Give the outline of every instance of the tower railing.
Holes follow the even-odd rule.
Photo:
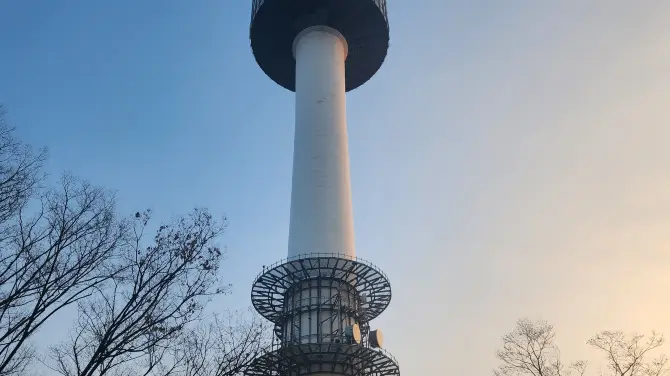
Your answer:
[[[353,261],[364,264],[379,273],[386,279],[388,280],[388,276],[378,267],[373,263],[362,258],[343,253],[308,253],[306,254],[300,254],[280,260],[268,266],[264,267],[263,271],[256,276],[255,280],[257,280],[264,275],[267,271],[283,264],[306,259],[319,258],[334,258]],[[255,0],[259,2],[264,0]]]
[[[276,376],[332,373],[356,376],[400,376],[399,364],[396,358],[384,349],[339,343],[301,344],[297,343],[290,347],[275,345],[268,347],[262,360],[253,362],[246,372],[247,376]],[[338,367],[342,372],[337,372]]]
[[[387,0],[372,0],[375,4],[380,9],[384,16],[384,18],[388,23],[387,4]],[[258,11],[266,0],[252,0],[252,5],[251,20],[253,21]]]

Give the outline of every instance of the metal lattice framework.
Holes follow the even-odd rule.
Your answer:
[[[251,298],[254,308],[264,317],[275,324],[283,325],[288,313],[285,307],[286,293],[299,282],[314,279],[337,281],[345,281],[352,286],[360,297],[364,297],[361,303],[360,312],[356,315],[362,324],[367,323],[382,313],[391,302],[391,285],[386,275],[374,265],[362,259],[349,257],[341,254],[318,254],[301,255],[281,261],[272,265],[257,277],[252,287]],[[317,302],[321,305],[327,303]]]
[[[284,342],[315,343],[326,342],[346,342],[344,328],[355,323],[360,324],[361,333],[364,337],[369,332],[369,327],[363,315],[364,310],[360,295],[355,288],[347,281],[343,281],[319,275],[315,278],[306,279],[292,285],[290,289],[285,293],[283,323],[275,323],[275,333],[278,339]],[[311,316],[316,324],[303,327],[300,319],[306,315]]]
[[[297,344],[288,346],[274,347],[263,355],[255,359],[245,373],[248,376],[298,376],[319,373],[334,373],[352,376],[399,376],[399,365],[395,358],[385,351],[357,345],[339,344]]]

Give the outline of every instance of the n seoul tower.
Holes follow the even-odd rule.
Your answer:
[[[274,324],[275,344],[264,354],[256,358],[245,372],[247,376],[301,376],[305,375],[386,376],[400,375],[397,361],[383,349],[383,338],[380,330],[371,330],[370,322],[385,310],[391,299],[391,286],[385,274],[374,265],[356,257],[355,251],[347,138],[345,93],[366,83],[380,68],[387,54],[389,35],[386,0],[253,0],[250,33],[251,46],[258,65],[277,84],[295,93],[295,130],[288,252],[288,258],[266,268],[254,281],[251,296],[255,309]]]

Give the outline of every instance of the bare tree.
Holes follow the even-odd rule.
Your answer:
[[[0,376],[18,376],[27,373],[35,354],[30,339],[59,312],[70,306],[77,306],[79,315],[69,339],[51,349],[49,360],[39,359],[64,376],[232,376],[240,373],[267,343],[266,325],[255,316],[230,315],[200,322],[204,305],[212,294],[224,293],[229,289],[218,285],[218,270],[223,252],[212,243],[223,230],[226,222],[218,223],[204,210],[197,210],[191,215],[159,228],[149,247],[143,245],[150,213],[137,213],[132,220],[115,218],[114,194],[66,174],[55,188],[45,188],[42,169],[46,156],[45,150],[35,152],[14,137],[13,129],[7,126],[0,106]]]
[[[64,176],[59,187],[45,191],[38,185],[42,180],[41,168],[45,156],[44,151],[34,154],[31,149],[14,138],[13,131],[0,119],[0,375],[15,375],[23,372],[34,356],[29,340],[43,325],[59,311],[89,296],[97,286],[112,277],[111,265],[115,250],[122,238],[123,225],[114,219],[114,198],[112,194],[68,175]]]
[[[270,325],[253,312],[231,311],[226,311],[210,318],[199,321],[184,330],[168,344],[151,348],[145,355],[117,367],[113,371],[112,376],[240,376],[253,360],[262,353],[270,345],[271,337]]]
[[[567,366],[562,362],[559,349],[554,343],[555,335],[553,326],[544,321],[532,321],[528,319],[521,319],[517,321],[515,330],[503,337],[503,347],[497,351],[496,356],[502,363],[494,372],[495,376],[566,376],[575,371],[583,376],[586,366],[586,362],[578,361]]]
[[[173,343],[190,323],[198,318],[204,304],[210,295],[225,292],[227,288],[219,287],[217,277],[222,251],[212,243],[224,228],[224,224],[218,224],[206,210],[196,210],[190,216],[179,218],[173,224],[160,226],[151,246],[146,247],[142,245],[144,234],[149,218],[149,213],[137,213],[133,244],[122,253],[123,272],[108,285],[99,289],[98,295],[79,303],[79,318],[70,341],[52,348],[52,368],[66,376],[96,376],[124,373],[127,365],[136,364],[141,360],[152,360],[142,374],[150,374]]]
[[[30,146],[17,140],[14,134],[14,129],[6,123],[4,108],[0,104],[0,222],[3,237],[7,236],[6,232],[8,226],[7,222],[15,218],[18,213],[35,194],[39,183],[44,176],[41,172],[46,156],[46,150],[39,150],[36,154]]]
[[[627,335],[619,331],[604,331],[599,333],[586,343],[602,351],[606,354],[608,368],[612,376],[663,376],[669,374],[667,357],[663,354],[647,363],[646,358],[649,352],[661,347],[665,341],[663,335],[653,332],[646,340],[644,335],[632,334]]]
[[[253,312],[227,312],[226,316],[216,316],[212,322],[205,322],[187,334],[177,348],[173,358],[176,362],[170,369],[171,373],[163,373],[157,376],[168,376],[172,375],[185,376],[232,376],[241,375],[254,358],[262,354],[270,343],[272,335],[268,324]]]

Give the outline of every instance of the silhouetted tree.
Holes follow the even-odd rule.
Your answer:
[[[26,204],[37,192],[38,184],[44,176],[41,172],[46,156],[46,150],[39,150],[36,154],[30,146],[19,142],[14,136],[14,128],[9,126],[6,121],[4,108],[0,104],[0,223],[5,231],[9,221],[15,220],[17,215]]]
[[[232,376],[241,375],[254,358],[262,354],[265,349],[270,345],[271,337],[270,326],[258,316],[252,312],[228,312],[224,315],[216,315],[212,321],[203,321],[195,328],[186,332],[176,344],[169,358],[169,362],[164,363],[154,375],[159,376]]]
[[[14,137],[14,130],[6,124],[0,106],[0,376],[27,375],[32,361],[36,358],[60,374],[67,376],[232,376],[240,373],[268,342],[265,324],[254,315],[246,316],[238,313],[203,321],[202,312],[211,295],[228,292],[229,286],[220,286],[218,279],[222,251],[214,243],[225,227],[225,221],[217,221],[205,210],[196,210],[191,214],[159,227],[149,244],[145,235],[150,217],[150,212],[136,213],[132,218],[120,219],[115,216],[115,199],[112,193],[66,174],[54,188],[44,188],[45,175],[42,171],[46,150],[35,151]],[[37,356],[29,340],[61,310],[75,305],[78,309],[78,316],[69,338],[52,347],[46,358]]]
[[[60,186],[47,190],[40,186],[44,176],[40,170],[46,155],[44,150],[34,153],[30,147],[16,140],[12,128],[6,125],[0,113],[0,375],[22,374],[34,356],[29,340],[55,313],[92,295],[98,286],[113,277],[114,271],[110,268],[117,248],[123,236],[123,225],[114,219],[114,196],[108,192],[68,175],[62,178]]]
[[[517,322],[515,330],[503,337],[503,347],[497,351],[497,356],[502,364],[493,372],[497,376],[557,376],[568,375],[575,372],[583,376],[587,365],[586,361],[578,361],[566,366],[562,363],[559,350],[554,342],[555,334],[553,326],[543,321],[531,321],[527,319],[522,319]],[[654,332],[648,337],[637,334],[625,334],[619,331],[603,331],[588,340],[588,344],[605,353],[608,372],[601,372],[601,376],[663,376],[670,375],[667,358],[664,354],[648,362],[648,353],[664,345],[664,337]]]
[[[160,226],[151,246],[143,246],[144,233],[149,219],[149,213],[136,214],[133,242],[121,252],[122,272],[90,298],[79,303],[79,319],[69,341],[52,348],[53,369],[66,376],[85,376],[104,375],[123,372],[130,365],[135,366],[141,361],[148,362],[145,369],[133,371],[135,375],[149,374],[157,367],[190,323],[201,318],[200,314],[209,296],[228,291],[218,285],[217,273],[222,255],[221,250],[212,243],[224,228],[224,224],[214,220],[206,210],[195,210],[190,216],[177,219],[172,224]]]
[[[574,370],[582,376],[585,371],[586,363],[582,361],[575,362],[567,366],[562,361],[558,347],[554,344],[555,334],[553,326],[544,321],[532,321],[528,319],[519,319],[514,330],[502,337],[503,347],[496,352],[497,358],[503,363],[493,372],[497,376],[567,376]]]
[[[587,343],[592,346],[602,351],[606,354],[607,364],[611,376],[662,376],[669,373],[667,365],[667,357],[663,354],[647,363],[646,358],[648,353],[662,346],[665,343],[663,335],[653,332],[645,341],[645,336],[637,334],[625,334],[619,331],[603,331],[590,339]]]

